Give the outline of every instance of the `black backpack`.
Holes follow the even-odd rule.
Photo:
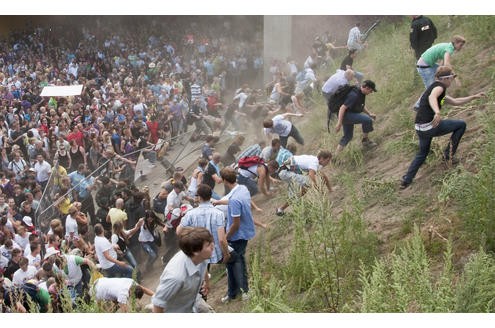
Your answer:
[[[344,103],[347,96],[352,90],[358,90],[358,87],[353,85],[346,84],[341,86],[340,86],[330,98],[328,102],[328,107],[327,128],[328,132],[330,132],[330,128],[329,128],[331,116],[332,114],[336,114],[338,115],[339,110],[343,103]]]

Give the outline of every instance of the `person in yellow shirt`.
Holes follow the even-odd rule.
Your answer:
[[[124,206],[124,201],[122,198],[118,198],[115,203],[115,207],[111,208],[110,209],[106,218],[107,222],[112,224],[112,226],[117,222],[122,222],[125,227],[126,225],[127,217],[127,213],[123,210]]]

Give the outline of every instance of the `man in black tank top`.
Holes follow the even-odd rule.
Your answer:
[[[455,106],[462,105],[474,99],[480,98],[486,94],[482,92],[465,97],[455,98],[446,95],[446,89],[450,86],[456,75],[449,66],[440,66],[435,75],[435,82],[429,86],[420,99],[420,106],[416,115],[415,123],[415,127],[419,140],[419,150],[415,158],[410,165],[406,175],[402,176],[401,189],[407,188],[411,183],[420,167],[424,162],[430,150],[431,142],[433,137],[440,136],[451,133],[450,141],[444,151],[443,158],[450,165],[455,164],[459,161],[454,158],[459,143],[466,129],[466,124],[464,120],[442,119],[440,112],[441,108],[444,103],[450,104]],[[433,96],[435,100],[431,100],[429,96]]]

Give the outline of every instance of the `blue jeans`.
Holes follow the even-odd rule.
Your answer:
[[[444,151],[444,159],[448,160],[453,157],[456,152],[459,143],[466,129],[466,123],[461,120],[442,120],[438,126],[427,131],[416,131],[419,138],[419,150],[416,155],[415,159],[411,163],[407,172],[402,178],[403,182],[409,184],[411,183],[420,167],[424,162],[430,150],[431,142],[433,137],[445,135],[452,132],[449,143],[448,144]]]
[[[297,129],[293,124],[290,133],[289,132],[288,136],[279,136],[280,142],[282,147],[286,148],[289,136],[295,139],[298,144],[303,145],[304,145],[304,140],[301,135]]]
[[[150,266],[154,263],[158,256],[157,253],[158,253],[158,249],[155,243],[153,242],[141,242],[141,243],[143,250],[147,253],[148,257],[146,265],[149,266]]]
[[[229,241],[229,245],[235,250],[231,252],[231,257],[235,257],[226,264],[228,276],[228,294],[229,298],[234,299],[239,293],[244,292],[249,292],[248,282],[247,271],[245,260],[245,253],[248,241],[249,240],[237,240],[235,241]]]
[[[127,248],[124,254],[124,256],[125,258],[132,267],[135,268],[137,267],[137,263],[133,254],[129,248]]]
[[[354,127],[355,124],[362,124],[362,129],[363,133],[368,133],[373,131],[373,121],[370,116],[362,113],[354,113],[347,110],[344,116],[342,125],[344,134],[339,143],[343,148],[351,141],[353,137]]]
[[[435,64],[427,68],[421,68],[417,67],[417,70],[419,74],[422,79],[425,86],[425,89],[429,87],[435,80],[435,74],[439,64]]]
[[[251,197],[257,194],[259,191],[258,187],[257,182],[250,178],[245,177],[239,174],[237,176],[237,182],[238,184],[246,186],[249,192]]]
[[[105,276],[110,278],[115,277],[119,277],[132,278],[133,269],[130,265],[120,266],[116,264],[113,265],[113,266],[107,269],[103,270],[105,272]]]
[[[417,70],[420,76],[421,77],[426,89],[435,81],[435,74],[438,67],[438,63],[433,65],[427,68],[421,68],[417,67]],[[419,108],[419,106],[420,100],[422,95],[421,95],[416,102],[414,106],[415,108]]]
[[[82,289],[83,285],[81,280],[77,285],[73,286],[67,286],[72,302],[75,302],[76,298],[82,295],[83,290]]]

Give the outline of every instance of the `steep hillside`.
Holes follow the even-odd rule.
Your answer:
[[[354,139],[326,171],[336,189],[331,194],[311,193],[292,203],[289,214],[282,218],[274,216],[275,207],[283,201],[283,196],[273,199],[258,199],[265,211],[258,217],[271,225],[264,231],[259,231],[256,239],[250,242],[251,300],[247,303],[235,302],[225,305],[217,301],[227,289],[224,271],[219,269],[214,273],[215,285],[209,302],[220,312],[331,312],[368,311],[362,291],[367,285],[365,277],[370,273],[376,274],[374,263],[394,257],[397,251],[409,246],[421,253],[424,270],[432,277],[428,284],[435,285],[437,275],[446,272],[444,261],[445,252],[449,253],[453,266],[451,286],[454,295],[454,281],[459,280],[470,255],[481,249],[489,252],[494,250],[491,240],[495,234],[495,228],[490,223],[495,207],[491,192],[495,190],[494,175],[483,175],[494,162],[492,141],[495,127],[493,78],[495,74],[495,16],[430,16],[440,32],[436,42],[449,42],[453,34],[463,35],[468,42],[462,51],[454,55],[453,64],[460,82],[449,89],[448,93],[456,97],[484,91],[488,96],[460,107],[445,106],[447,117],[464,119],[469,124],[457,153],[462,162],[454,169],[441,163],[441,152],[449,137],[434,138],[430,155],[411,186],[403,192],[399,190],[399,180],[406,170],[417,149],[417,138],[413,130],[414,114],[411,107],[424,88],[415,68],[415,59],[408,40],[409,22],[407,18],[396,24],[383,24],[369,37],[369,48],[355,59],[354,67],[376,82],[379,92],[368,96],[367,105],[377,116],[371,138],[379,144],[374,150],[363,150],[360,145],[361,131],[356,128]],[[321,95],[315,95],[306,102],[312,103],[312,113],[296,123],[308,142],[298,154],[315,154],[318,149],[335,149],[342,133],[326,132],[326,109]],[[414,296],[405,308],[377,308],[385,311],[455,311],[450,308],[425,307]],[[483,220],[479,226],[470,213],[478,207]],[[489,182],[477,191],[474,181]],[[331,70],[319,72],[320,79],[332,74]],[[468,310],[459,306],[460,312]]]

